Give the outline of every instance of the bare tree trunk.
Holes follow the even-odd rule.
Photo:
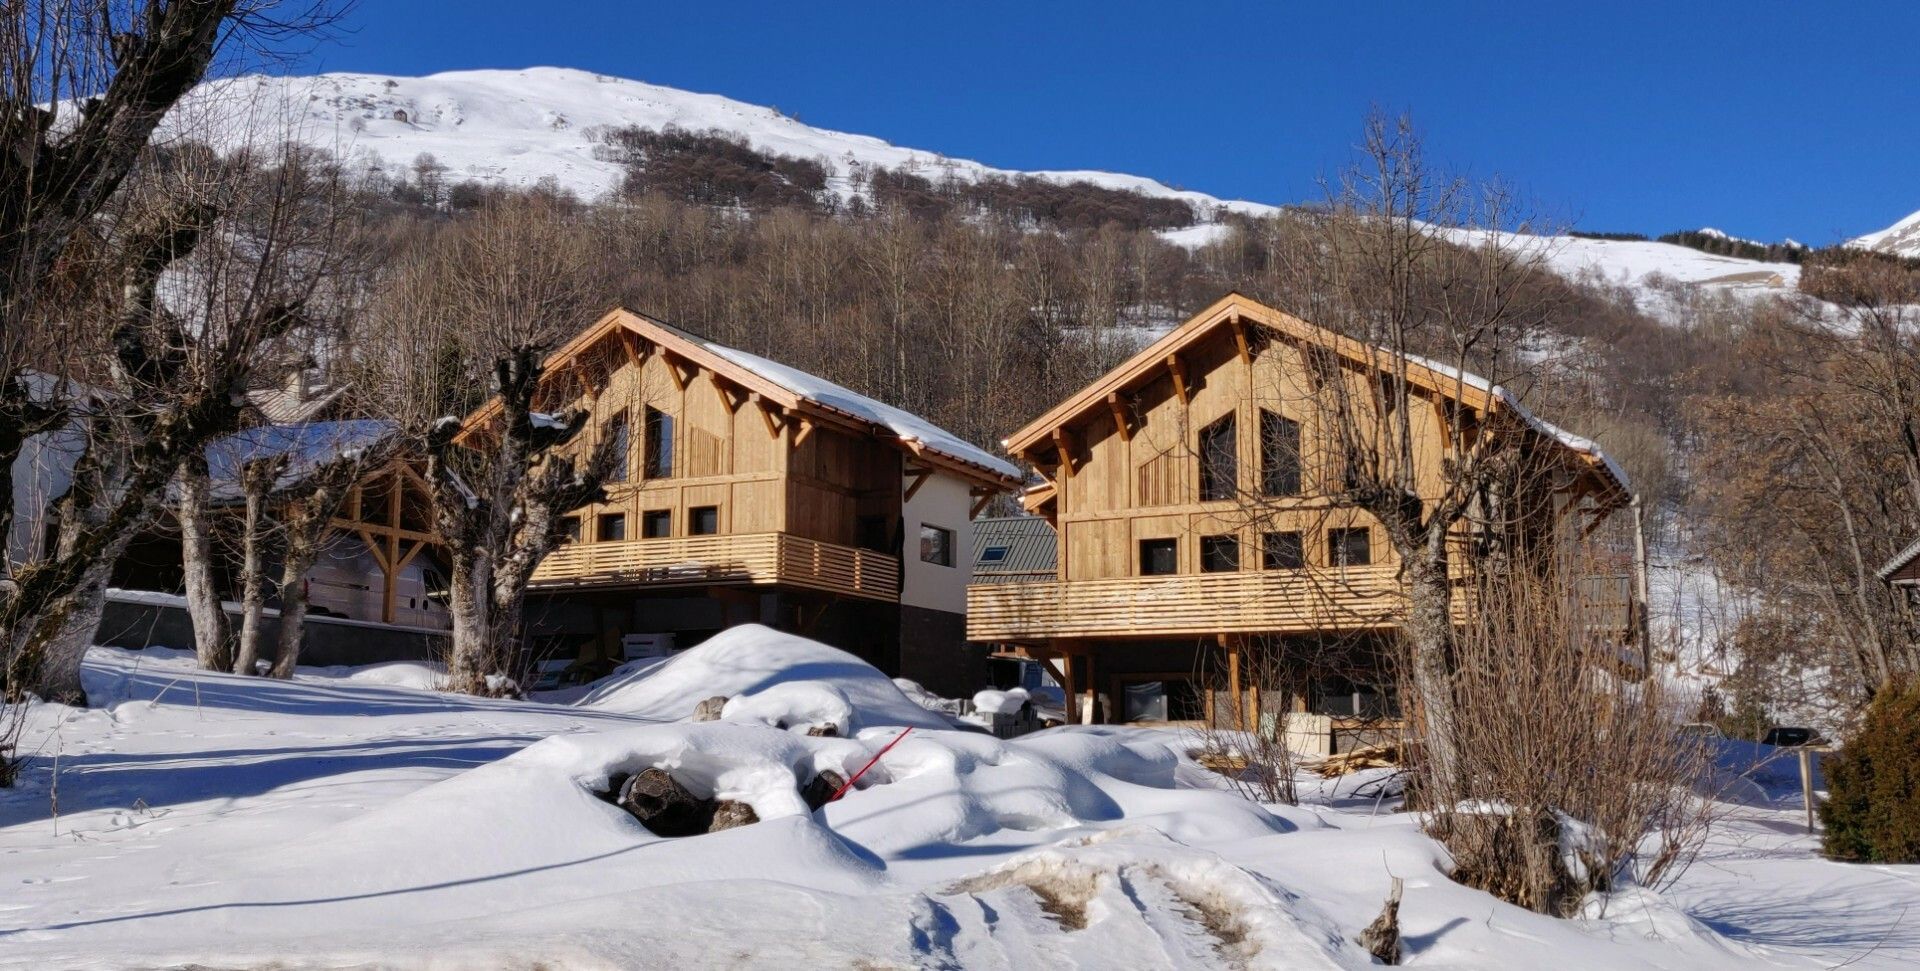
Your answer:
[[[1414,549],[1405,557],[1403,569],[1409,601],[1405,634],[1410,662],[1409,673],[1419,708],[1426,776],[1436,793],[1459,793],[1458,761],[1454,752],[1454,711],[1450,657],[1453,638],[1452,597],[1443,534],[1439,544],[1443,551],[1435,555],[1431,545]]]
[[[213,573],[213,530],[209,513],[210,487],[209,474],[204,455],[191,455],[181,463],[178,477],[179,493],[176,512],[182,535],[182,559],[185,599],[194,634],[196,657],[201,669],[230,672],[234,665],[233,636]]]
[[[490,620],[491,588],[489,567],[485,562],[484,551],[473,549],[456,549],[451,569],[449,607],[452,623],[452,653],[449,659],[448,678],[452,690],[472,693],[478,691],[486,674],[493,670],[498,656],[495,626]]]
[[[241,574],[241,623],[238,651],[234,667],[236,674],[255,674],[262,640],[266,591],[264,559],[267,527],[265,512],[266,498],[278,471],[278,462],[249,462],[242,474],[245,497],[245,508],[242,539],[243,559]]]

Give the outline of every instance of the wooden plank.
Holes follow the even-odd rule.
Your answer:
[[[1127,409],[1118,391],[1108,395],[1108,403],[1119,435],[1123,442],[1131,442],[1132,433]]]

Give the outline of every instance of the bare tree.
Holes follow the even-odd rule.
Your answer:
[[[1450,745],[1456,731],[1449,659],[1455,635],[1453,575],[1463,555],[1480,561],[1510,555],[1522,498],[1553,492],[1547,467],[1531,456],[1510,400],[1489,400],[1484,407],[1443,407],[1445,434],[1455,445],[1443,459],[1438,483],[1423,483],[1417,451],[1422,425],[1414,410],[1430,404],[1412,393],[1407,369],[1426,363],[1446,377],[1447,397],[1466,400],[1516,395],[1527,389],[1524,350],[1551,317],[1554,307],[1536,283],[1548,254],[1517,232],[1508,191],[1441,175],[1429,168],[1412,123],[1375,114],[1367,123],[1361,161],[1340,183],[1326,212],[1310,217],[1314,230],[1298,235],[1296,248],[1281,254],[1311,318],[1359,339],[1370,359],[1354,371],[1333,354],[1311,360],[1304,396],[1322,434],[1309,444],[1320,489],[1337,507],[1363,510],[1379,522],[1397,557],[1407,606],[1402,633],[1425,746],[1422,769],[1452,788],[1462,769]]]
[[[60,504],[61,537],[50,556],[11,568],[0,588],[0,641],[9,703],[29,691],[63,702],[83,699],[78,667],[113,559],[157,510],[162,488],[183,456],[232,425],[237,410],[231,392],[254,347],[298,320],[293,303],[262,288],[244,326],[187,331],[155,297],[162,274],[201,244],[220,203],[195,194],[128,201],[122,185],[147,155],[150,138],[170,108],[205,75],[221,41],[294,35],[321,22],[307,7],[275,21],[266,5],[210,1],[201,3],[13,4],[0,7],[0,294],[0,426],[29,433],[0,435],[0,468],[10,468],[32,432],[75,422],[84,426],[87,445]],[[100,387],[80,414],[59,400],[35,399],[27,377],[34,367]],[[104,330],[88,333],[87,319],[105,320]],[[3,497],[11,522],[13,489]]]
[[[453,621],[449,684],[455,691],[484,692],[490,676],[509,676],[517,654],[525,592],[535,566],[558,541],[559,514],[595,500],[615,458],[609,441],[585,455],[569,447],[583,430],[584,413],[546,414],[549,391],[542,386],[547,355],[589,322],[587,315],[605,286],[595,246],[572,207],[560,201],[535,197],[494,201],[465,222],[450,227],[429,251],[403,267],[388,287],[366,339],[367,384],[400,410],[398,416],[424,443],[436,530],[451,559],[449,608]],[[493,392],[474,428],[449,415],[479,404],[474,389]]]

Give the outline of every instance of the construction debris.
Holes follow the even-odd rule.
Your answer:
[[[1329,756],[1307,766],[1327,778],[1343,776],[1362,769],[1373,768],[1400,768],[1403,764],[1402,744],[1398,742],[1388,742],[1356,748],[1341,754]]]

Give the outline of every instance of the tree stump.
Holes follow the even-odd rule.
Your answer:
[[[845,783],[845,779],[838,773],[831,770],[824,770],[804,787],[801,792],[802,798],[811,810],[817,810],[824,806]]]
[[[1398,965],[1401,957],[1401,940],[1397,914],[1403,891],[1403,880],[1394,876],[1389,894],[1382,911],[1356,938],[1357,943],[1368,951],[1374,958],[1387,965]]]

